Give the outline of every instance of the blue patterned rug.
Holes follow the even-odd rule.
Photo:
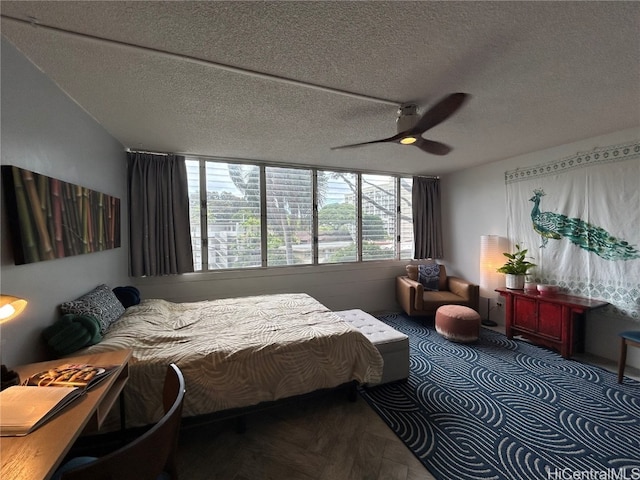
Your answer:
[[[564,359],[554,352],[522,342],[484,328],[477,343],[466,345],[449,342],[436,333],[433,326],[425,326],[403,315],[386,315],[380,319],[410,337],[410,377],[406,383],[390,384],[360,391],[364,398],[435,477],[441,480],[492,479],[544,480],[557,479],[640,479],[640,382],[625,378],[624,384],[618,385],[616,375],[603,369]]]

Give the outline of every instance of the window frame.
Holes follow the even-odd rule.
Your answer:
[[[201,264],[197,265],[194,257],[194,273],[202,273],[240,271],[252,269],[270,269],[318,266],[364,264],[362,263],[407,261],[402,257],[401,216],[402,207],[401,188],[401,178],[412,180],[413,176],[384,172],[354,170],[337,168],[286,164],[189,155],[184,158],[186,162],[197,162],[199,179],[200,237]],[[260,198],[261,266],[210,269],[208,264],[207,213],[206,169],[207,162],[257,166],[259,170],[260,182]],[[311,262],[302,264],[268,265],[267,185],[266,170],[269,167],[305,170],[310,172],[312,179],[311,191],[312,209]],[[336,262],[319,262],[319,234],[318,217],[319,213],[318,198],[318,176],[320,172],[355,174],[356,200],[356,251],[355,260]],[[392,177],[394,182],[395,204],[395,218],[396,234],[394,240],[395,252],[392,258],[363,260],[363,201],[362,194],[363,188],[362,175],[378,175]]]

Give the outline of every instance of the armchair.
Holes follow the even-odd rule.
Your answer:
[[[468,306],[477,312],[479,308],[479,286],[457,277],[447,276],[445,266],[440,264],[438,290],[427,290],[418,280],[418,265],[407,265],[407,275],[396,277],[396,299],[404,311],[410,316],[433,316],[439,306],[451,304]]]

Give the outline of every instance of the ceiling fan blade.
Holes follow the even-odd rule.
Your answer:
[[[427,140],[421,137],[418,137],[416,142],[412,144],[425,152],[430,154],[437,155],[445,155],[449,153],[452,149],[451,147],[445,144],[431,140]]]
[[[404,143],[408,144],[411,142],[400,141],[406,137],[413,137],[417,140],[412,144],[427,153],[437,155],[447,155],[452,149],[451,147],[442,143],[424,139],[421,135],[427,130],[441,123],[452,115],[463,105],[470,95],[465,93],[454,93],[445,97],[426,112],[423,115],[413,127],[398,133],[394,136],[382,139],[334,147],[330,150],[344,149],[385,142]]]
[[[331,147],[331,150],[350,148],[366,145],[378,143],[391,142],[395,142],[405,135],[400,133],[390,137],[382,139],[365,142],[334,147]]]
[[[461,107],[470,96],[470,95],[463,93],[453,93],[441,100],[424,114],[416,124],[416,125],[407,131],[407,133],[416,134],[420,134],[437,125],[451,116]]]

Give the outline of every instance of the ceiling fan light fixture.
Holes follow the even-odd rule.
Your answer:
[[[414,145],[426,153],[436,155],[446,155],[451,151],[451,147],[439,142],[425,139],[422,135],[428,130],[438,125],[451,116],[462,106],[470,95],[463,93],[454,93],[446,96],[419,117],[417,113],[417,108],[415,104],[406,104],[399,107],[397,122],[397,133],[391,137],[335,147],[331,149],[342,149],[389,142],[405,145]]]
[[[398,114],[396,121],[397,133],[405,132],[409,130],[414,127],[420,118],[417,113],[417,106],[414,104],[406,104],[399,107],[397,114]]]

